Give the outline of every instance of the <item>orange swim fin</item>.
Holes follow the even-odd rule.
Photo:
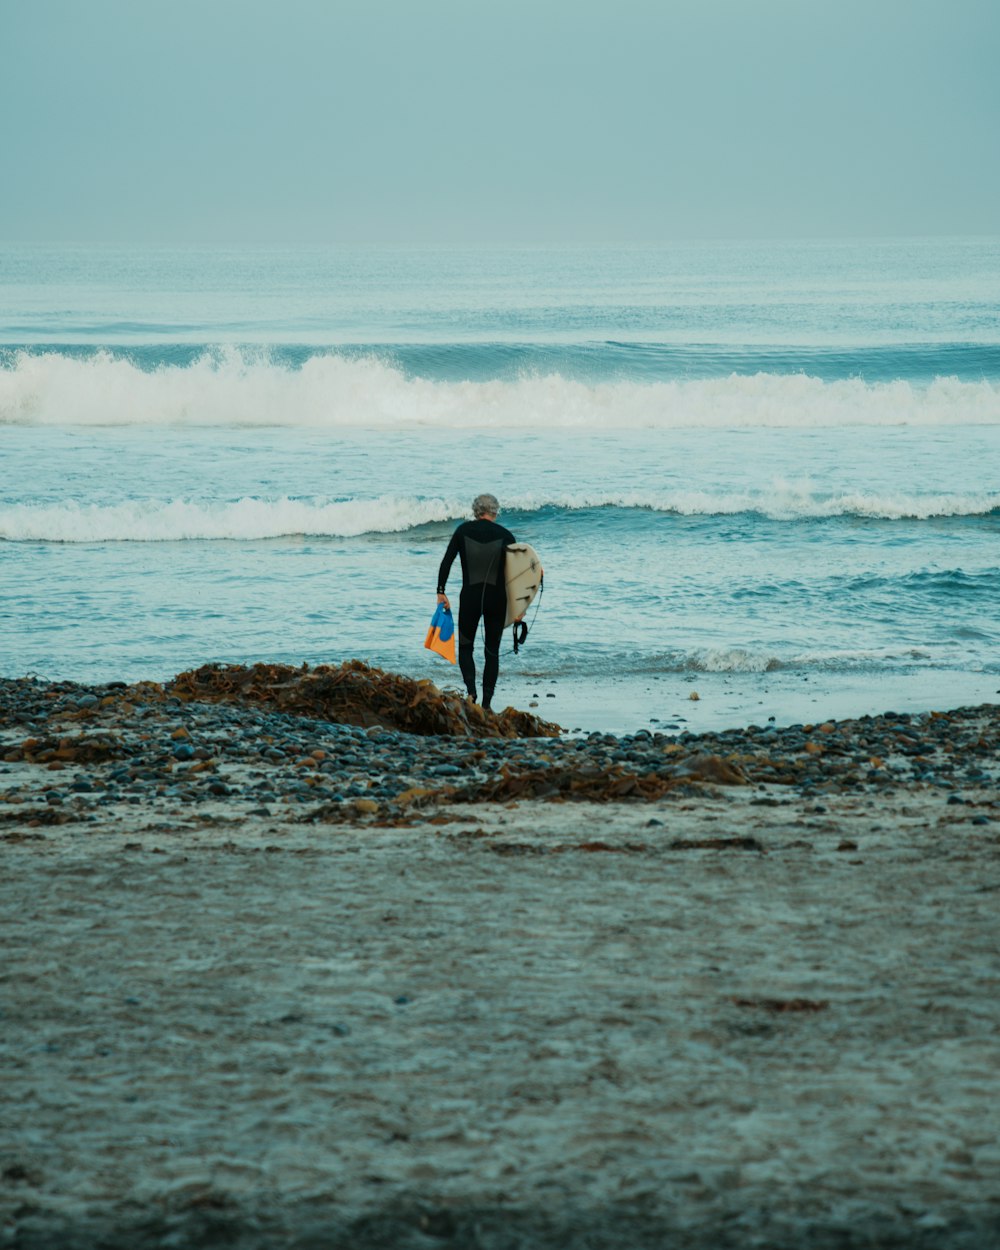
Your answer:
[[[424,646],[440,655],[452,664],[456,664],[456,651],[454,621],[450,610],[443,604],[439,604],[432,619],[425,641]]]

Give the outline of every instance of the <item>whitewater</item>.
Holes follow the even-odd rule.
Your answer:
[[[8,351],[0,377],[0,424],[48,425],[253,426],[479,429],[725,428],[1000,424],[1000,383],[940,377],[928,383],[905,380],[870,382],[858,377],[827,381],[803,374],[734,374],[719,378],[592,382],[555,372],[483,381],[458,381],[407,374],[398,364],[375,355],[359,357],[334,351],[317,352],[296,365],[232,347],[202,354],[181,367],[103,349],[85,357],[56,351]]]
[[[678,245],[673,248],[449,253],[0,247],[0,671],[95,681],[165,676],[205,661],[335,662],[352,656],[453,685],[455,673],[422,649],[442,548],[478,491],[499,495],[506,525],[544,554],[547,585],[526,646],[516,659],[505,643],[500,696],[582,728],[633,729],[652,723],[702,727],[830,714],[941,706],[992,699],[1000,685],[1000,308],[1000,247],[996,240],[921,240],[884,243]]]

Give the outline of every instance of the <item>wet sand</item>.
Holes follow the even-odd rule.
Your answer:
[[[50,825],[35,800],[0,807],[4,1108],[0,1152],[0,1244],[18,1247],[464,1247],[994,1247],[1000,1242],[1000,811],[993,744],[959,787],[902,778],[890,786],[810,778],[807,785],[688,785],[650,802],[432,803],[394,822],[349,806],[309,823],[307,806],[278,803],[265,817],[234,796],[80,805],[81,818]],[[23,789],[40,765],[11,760],[1,781]],[[980,741],[994,744],[995,719],[984,712]]]

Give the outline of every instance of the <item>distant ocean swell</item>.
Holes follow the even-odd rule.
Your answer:
[[[352,537],[370,533],[404,533],[432,523],[454,522],[467,514],[467,502],[456,499],[383,496],[371,499],[332,500],[282,497],[275,499],[248,497],[228,502],[211,503],[180,499],[140,499],[111,504],[79,503],[0,503],[0,540],[68,543],[209,540],[254,541],[300,535],[323,537]],[[766,491],[711,494],[703,491],[668,491],[659,496],[616,494],[591,498],[513,497],[506,502],[506,514],[536,515],[550,509],[578,512],[609,508],[692,517],[752,515],[776,521],[802,521],[852,517],[886,521],[928,521],[937,518],[1000,518],[1000,491],[980,494],[878,495],[860,492],[825,495],[777,482]]]
[[[1000,425],[1000,381],[942,376],[927,380],[866,381],[854,376],[827,380],[807,373],[762,371],[758,357],[746,356],[743,370],[713,377],[660,378],[609,371],[606,377],[581,378],[555,371],[526,373],[483,380],[455,380],[416,375],[380,356],[341,352],[309,355],[299,363],[230,349],[202,353],[183,363],[151,364],[109,352],[9,351],[0,355],[0,426],[255,426],[339,428],[545,429],[802,428],[909,425],[913,426]]]

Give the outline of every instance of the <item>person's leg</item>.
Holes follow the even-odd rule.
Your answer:
[[[463,679],[470,697],[476,699],[476,672],[473,648],[481,614],[482,598],[480,593],[471,593],[464,588],[460,594],[458,628],[458,660]]]
[[[486,709],[490,708],[498,677],[500,647],[506,618],[506,594],[503,590],[501,595],[492,596],[493,602],[487,602],[484,614],[485,638],[485,661],[484,665],[482,706]]]

